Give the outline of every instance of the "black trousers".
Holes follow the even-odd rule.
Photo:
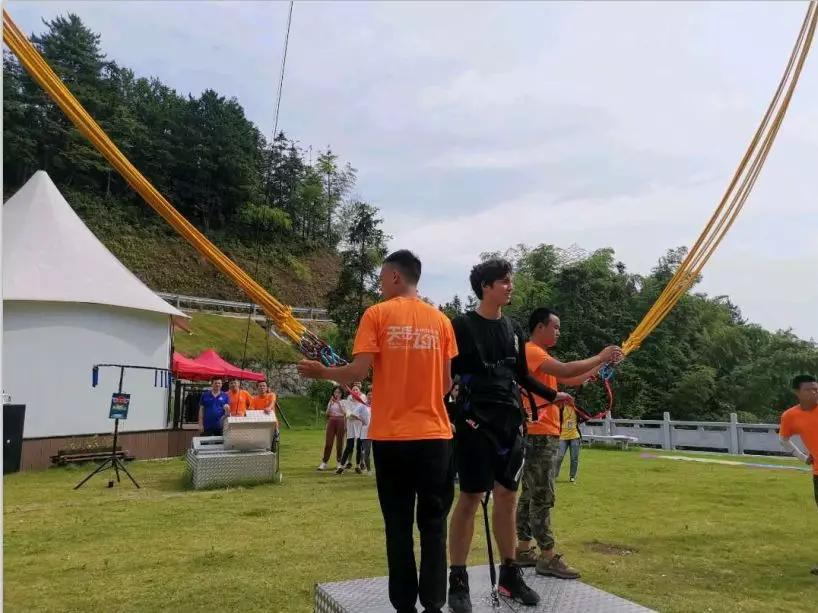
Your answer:
[[[451,440],[416,440],[412,441],[373,441],[373,452],[376,469],[376,480],[379,500],[384,520],[389,574],[389,596],[391,604],[399,611],[413,611],[417,598],[425,609],[436,610],[445,607],[447,591],[446,521],[454,496],[453,474],[451,458]],[[417,501],[417,523],[420,536],[420,571],[418,575],[413,546],[413,529]]]
[[[361,466],[363,459],[363,440],[358,438],[347,438],[345,448],[340,462],[342,466],[345,466],[352,458],[353,451],[355,451],[356,457],[355,466]]]

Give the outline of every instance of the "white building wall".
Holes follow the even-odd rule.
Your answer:
[[[92,389],[92,366],[99,363],[116,363],[169,368],[171,342],[169,317],[159,313],[93,304],[49,302],[4,301],[2,376],[4,391],[11,396],[14,404],[26,404],[24,438],[93,433],[111,433],[114,422],[108,418],[111,394],[117,390],[119,370],[110,368],[100,369],[99,385]],[[154,373],[149,371],[125,370],[123,392],[132,394],[128,419],[120,422],[120,429],[126,431],[166,428],[168,389],[154,386]]]

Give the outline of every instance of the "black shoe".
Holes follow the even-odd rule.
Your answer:
[[[467,573],[464,571],[451,571],[449,577],[448,605],[452,613],[471,613],[472,610]]]
[[[521,568],[515,564],[508,565],[504,564],[500,566],[498,586],[498,591],[500,595],[514,600],[528,606],[533,606],[538,604],[541,597],[524,582]]]

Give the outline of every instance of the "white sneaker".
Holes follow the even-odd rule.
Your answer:
[[[324,462],[322,462],[317,469],[318,471],[322,471],[326,470],[327,466],[328,465]]]
[[[570,483],[576,483],[576,478],[574,477],[570,477],[569,480]]]

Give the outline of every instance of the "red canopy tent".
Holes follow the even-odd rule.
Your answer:
[[[214,377],[223,376],[222,372],[207,366],[198,363],[192,359],[185,356],[177,352],[174,352],[172,362],[172,373],[175,378],[194,381],[209,380]]]
[[[230,378],[237,378],[248,381],[266,381],[266,375],[248,370],[243,370],[233,365],[226,361],[213,349],[208,349],[203,352],[196,358],[192,362],[210,369],[216,372],[216,376],[222,376]]]

